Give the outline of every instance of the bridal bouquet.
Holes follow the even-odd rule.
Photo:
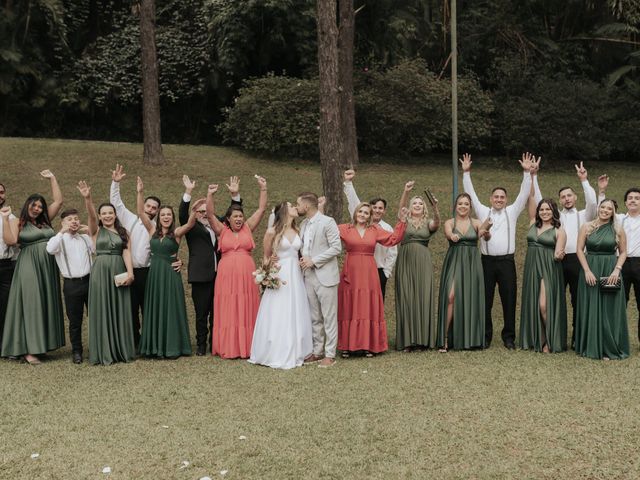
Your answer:
[[[277,263],[270,263],[268,264],[264,264],[253,273],[255,283],[260,287],[260,293],[263,293],[267,289],[279,289],[283,285],[287,283],[279,278],[279,273],[281,266]]]

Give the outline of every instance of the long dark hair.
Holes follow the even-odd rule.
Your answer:
[[[174,211],[172,207],[168,205],[161,205],[158,210],[155,221],[156,225],[155,231],[153,237],[161,239],[165,236],[171,238],[175,238],[175,215]],[[160,214],[163,209],[170,209],[172,216],[172,221],[169,227],[167,234],[163,235],[162,231],[162,227],[160,221]]]
[[[241,205],[237,204],[231,204],[225,213],[224,222],[230,229],[231,227],[229,220],[230,216],[232,215],[234,211],[238,211],[242,213],[244,217],[244,211]]]
[[[33,223],[38,228],[45,226],[52,228],[48,213],[48,207],[45,198],[39,194],[33,194],[28,197],[23,206],[20,213],[19,224],[20,230],[28,223]],[[42,212],[33,221],[29,215],[29,207],[38,200],[42,206]]]
[[[536,208],[535,220],[535,224],[537,228],[541,228],[543,223],[542,219],[540,217],[539,212],[542,205],[546,203],[550,207],[552,211],[552,218],[551,223],[554,228],[559,228],[561,225],[560,218],[560,214],[556,204],[554,200],[550,198],[543,198],[538,204]]]
[[[123,248],[127,248],[128,244],[129,236],[126,229],[124,228],[119,220],[116,215],[114,223],[114,228],[115,228],[123,243]],[[103,207],[111,207],[113,210],[115,215],[116,210],[114,205],[108,201],[104,203],[100,204],[97,210],[98,216]],[[102,221],[98,218],[98,223],[99,227],[103,227]]]

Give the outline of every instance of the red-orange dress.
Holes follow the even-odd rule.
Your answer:
[[[259,291],[252,274],[257,269],[250,253],[256,245],[249,228],[245,223],[236,236],[229,227],[225,227],[219,236],[218,247],[222,253],[222,257],[218,267],[214,298],[214,321],[212,351],[212,355],[218,355],[222,358],[249,358],[253,335],[259,304]]]
[[[376,225],[369,227],[362,238],[355,226],[348,224],[342,224],[338,226],[347,253],[341,274],[338,290],[338,349],[342,351],[355,351],[362,350],[374,353],[385,352],[388,348],[386,323],[384,317],[384,308],[378,271],[373,255],[377,242],[387,247],[401,243],[407,224],[399,221],[392,232],[388,232]]]

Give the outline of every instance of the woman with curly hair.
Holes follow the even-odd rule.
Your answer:
[[[529,209],[530,225],[527,236],[528,247],[524,265],[520,328],[520,349],[532,349],[537,352],[560,352],[566,350],[567,327],[566,306],[563,271],[561,262],[565,255],[566,235],[565,230],[561,227],[560,214],[555,202],[549,198],[544,198],[536,204],[533,187],[529,200]]]
[[[395,285],[396,307],[396,349],[408,352],[415,348],[435,348],[437,341],[437,323],[435,319],[434,280],[432,258],[428,245],[432,235],[436,232],[440,224],[440,218],[437,202],[433,203],[434,217],[429,220],[427,207],[423,197],[415,196],[408,201],[409,195],[414,186],[414,181],[409,181],[405,186],[400,202],[400,209],[408,207],[409,213],[406,230],[400,246],[396,264]]]

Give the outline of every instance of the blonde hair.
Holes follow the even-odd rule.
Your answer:
[[[618,221],[616,216],[617,210],[617,203],[612,199],[605,198],[598,206],[598,210],[603,203],[607,202],[611,204],[613,208],[612,216],[610,222],[606,223],[612,223],[616,236],[616,244],[619,244],[621,232],[622,228]],[[599,216],[597,215],[595,219],[587,223],[586,232],[586,236],[589,237],[593,233],[601,226],[607,224],[599,224]]]
[[[360,202],[356,207],[353,213],[352,218],[351,224],[354,226],[358,225],[357,224],[357,214],[360,209],[364,207],[368,207],[370,215],[365,227],[368,228],[372,223],[372,207],[370,203],[366,202]]]
[[[427,204],[423,197],[416,195],[411,198],[408,205],[411,213],[411,207],[413,203],[416,199],[420,199],[423,204],[423,215],[416,224],[411,214],[409,217],[411,222],[415,228],[420,228],[425,225],[428,221],[428,213]]]
[[[288,210],[290,203],[286,201],[280,203],[275,207],[273,212],[274,218],[273,228],[275,233],[272,243],[272,252],[276,252],[285,233],[288,227],[287,225],[287,221],[289,217]],[[295,219],[292,219],[291,227],[299,234]]]

